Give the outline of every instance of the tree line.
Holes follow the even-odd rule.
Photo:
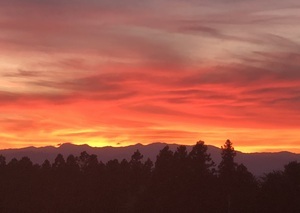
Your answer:
[[[186,146],[181,145],[173,152],[167,145],[158,153],[155,163],[148,159],[143,159],[143,155],[138,150],[133,153],[130,160],[121,160],[113,159],[105,163],[98,161],[97,156],[83,151],[79,156],[69,155],[66,159],[59,153],[52,164],[46,159],[42,165],[34,164],[27,156],[19,160],[13,159],[7,163],[4,156],[0,156],[0,212],[5,213],[63,212],[80,212],[129,213],[133,212],[150,213],[162,212],[211,213],[245,213],[266,212],[279,213],[300,212],[300,162],[290,162],[285,166],[283,171],[274,171],[266,174],[261,178],[257,178],[242,164],[237,164],[234,160],[236,153],[230,140],[227,140],[221,150],[222,161],[217,166],[212,160],[203,141],[197,142],[188,153]]]

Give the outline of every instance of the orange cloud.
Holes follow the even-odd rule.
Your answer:
[[[300,70],[300,32],[296,27],[299,14],[296,0],[278,1],[271,6],[267,0],[250,2],[238,1],[233,2],[209,1],[169,1],[155,0],[151,2],[132,0],[125,3],[113,1],[85,1],[47,0],[43,1],[31,0],[25,1],[13,0],[0,3],[0,55],[2,59],[0,63],[0,148],[53,145],[67,141],[77,143],[88,143],[95,146],[114,145],[126,145],[140,142],[145,144],[157,141],[172,143],[192,144],[199,139],[220,147],[227,138],[232,139],[238,148],[245,151],[286,150],[299,152],[300,104]]]

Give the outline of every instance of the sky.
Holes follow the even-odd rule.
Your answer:
[[[191,145],[202,139],[207,144],[219,147],[229,138],[237,149],[246,152],[277,151],[285,150],[300,153],[300,1],[293,0],[150,0],[105,1],[101,0],[10,0],[0,2],[0,148],[18,148],[30,146],[46,146],[69,142],[94,146],[124,146],[138,143],[147,144],[154,142],[161,142]]]

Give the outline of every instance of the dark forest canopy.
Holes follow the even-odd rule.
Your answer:
[[[59,154],[52,163],[47,160],[40,165],[34,163],[27,157],[6,162],[6,158],[0,155],[0,212],[29,212],[140,212],[205,212],[220,213],[229,212],[233,213],[274,212],[300,212],[300,163],[296,161],[288,162],[283,171],[276,171],[265,174],[262,179],[258,179],[248,171],[246,166],[235,162],[235,151],[232,142],[227,140],[221,150],[221,162],[217,165],[212,160],[203,141],[197,142],[189,152],[183,144],[173,151],[167,146],[160,150],[154,163],[149,159],[145,159],[138,149],[134,152],[129,160],[122,160],[112,159],[105,163],[99,161],[96,155],[83,152],[78,156],[71,155],[65,156]]]

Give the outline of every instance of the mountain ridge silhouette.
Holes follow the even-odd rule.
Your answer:
[[[13,158],[20,159],[25,156],[30,158],[33,163],[42,164],[46,159],[52,162],[58,154],[62,154],[66,158],[71,154],[79,156],[81,152],[85,151],[90,154],[96,154],[99,160],[105,163],[110,160],[116,159],[120,160],[125,159],[130,160],[131,155],[138,149],[144,157],[144,161],[149,157],[154,163],[160,150],[167,145],[170,147],[170,150],[175,151],[179,144],[169,144],[161,142],[157,142],[146,145],[140,144],[140,143],[133,145],[118,147],[107,146],[103,147],[92,147],[86,144],[77,145],[67,142],[57,147],[53,146],[37,147],[32,146],[23,148],[13,149],[4,149],[0,150],[0,155],[6,156],[6,161],[8,162]],[[244,153],[236,150],[237,154],[235,159],[237,163],[241,163],[245,165],[251,173],[257,176],[260,176],[266,173],[276,170],[282,170],[286,164],[292,161],[300,161],[300,154],[285,151],[277,152],[266,152]],[[212,145],[208,145],[208,153],[210,153],[213,160],[217,165],[221,160],[221,149]],[[186,145],[188,151],[191,151],[193,145]]]

